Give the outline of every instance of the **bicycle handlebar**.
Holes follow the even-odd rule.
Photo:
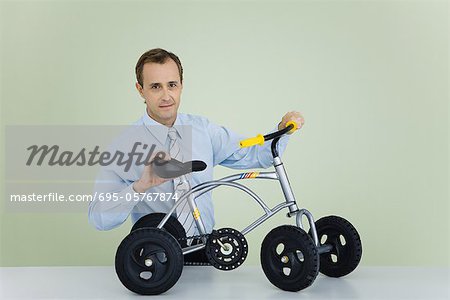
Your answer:
[[[250,147],[256,145],[263,145],[265,141],[271,140],[275,138],[279,137],[287,133],[292,131],[293,132],[298,129],[298,127],[297,123],[293,121],[290,121],[286,123],[286,127],[278,131],[263,136],[263,135],[259,134],[255,137],[250,138],[240,141],[240,146],[241,148]]]

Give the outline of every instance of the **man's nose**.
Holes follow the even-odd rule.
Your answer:
[[[167,87],[163,87],[163,91],[162,98],[165,100],[170,100],[170,98],[169,89]]]

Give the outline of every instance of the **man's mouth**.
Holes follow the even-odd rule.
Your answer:
[[[173,104],[165,104],[158,106],[161,108],[168,108],[173,106],[175,104],[171,103]]]

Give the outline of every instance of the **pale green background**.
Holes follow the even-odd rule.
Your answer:
[[[448,3],[444,1],[293,1],[286,2],[236,1],[117,1],[12,1],[1,3],[1,125],[38,124],[89,124],[126,125],[137,119],[143,112],[144,106],[134,88],[134,66],[141,53],[151,48],[162,47],[179,54],[185,69],[185,83],[181,111],[204,115],[213,121],[250,136],[271,129],[287,110],[300,110],[307,119],[304,129],[293,136],[283,157],[300,205],[309,209],[317,217],[330,214],[344,215],[357,227],[362,237],[364,252],[362,265],[449,265],[448,88],[449,51]],[[116,248],[130,228],[130,223],[109,232],[98,232],[87,223],[87,213],[47,214],[11,213],[1,212],[1,243],[0,266],[50,265],[112,265]],[[237,192],[224,189],[214,195],[219,226],[234,226],[240,229],[262,213],[250,199]],[[282,213],[248,235],[250,250],[249,264],[258,264],[260,243],[270,229],[280,224],[294,222]],[[265,184],[251,184],[272,206],[282,198],[276,183]],[[215,177],[231,174],[233,170],[217,168]]]

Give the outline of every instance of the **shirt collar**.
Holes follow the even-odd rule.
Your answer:
[[[157,122],[148,115],[146,110],[142,118],[144,124],[151,134],[163,145],[165,144],[167,139],[169,129],[170,128],[166,126]],[[185,132],[184,133],[185,128],[182,114],[177,113],[177,117],[175,121],[173,126],[176,130],[179,137],[183,139]]]

